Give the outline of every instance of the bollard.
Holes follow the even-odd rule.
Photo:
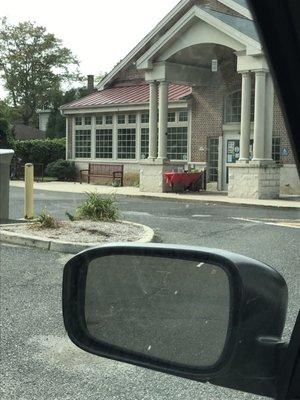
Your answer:
[[[25,199],[24,214],[24,218],[27,219],[32,219],[34,216],[33,192],[34,172],[34,168],[33,164],[29,163],[28,162],[25,166],[24,177],[25,175]]]

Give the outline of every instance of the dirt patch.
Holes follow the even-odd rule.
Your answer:
[[[63,221],[59,223],[59,227],[54,229],[41,229],[38,223],[25,223],[1,226],[1,230],[22,234],[27,234],[33,236],[43,237],[45,239],[53,239],[67,242],[84,243],[118,242],[133,242],[138,240],[143,236],[144,232],[143,227],[120,222],[95,222],[82,220],[80,221]]]

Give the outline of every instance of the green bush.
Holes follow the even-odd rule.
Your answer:
[[[65,138],[56,138],[43,140],[38,139],[22,141],[18,140],[14,140],[14,146],[15,154],[16,158],[20,158],[23,162],[28,163],[42,163],[45,167],[50,163],[65,158],[66,146]]]
[[[37,222],[39,223],[39,227],[45,229],[55,229],[59,228],[60,225],[58,220],[53,216],[51,214],[47,213],[46,209],[43,209],[37,218]]]
[[[48,164],[48,165],[45,171],[45,175],[48,176],[58,178],[56,179],[64,181],[67,180],[74,180],[76,177],[76,167],[74,162],[72,162],[65,160],[61,159]]]
[[[87,199],[77,208],[76,213],[76,218],[81,219],[89,219],[95,221],[116,221],[119,217],[119,209],[114,197],[113,196],[107,197],[103,197],[95,191],[90,193],[86,193]]]

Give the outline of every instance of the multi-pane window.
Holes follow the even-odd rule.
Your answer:
[[[187,122],[188,120],[188,111],[183,111],[179,112],[179,122]]]
[[[117,118],[118,122],[118,124],[125,124],[125,115],[123,114],[119,114]]]
[[[78,126],[82,125],[82,117],[80,116],[76,116],[75,119],[75,125]]]
[[[141,131],[141,159],[144,159],[148,158],[149,154],[149,129],[147,128],[142,128]]]
[[[128,123],[131,124],[135,124],[136,122],[136,115],[134,114],[129,114],[128,117]]]
[[[167,157],[171,160],[187,160],[187,147],[188,149],[187,141],[188,143],[187,136],[187,127],[170,127],[172,128],[168,128],[167,143]]]
[[[97,129],[96,132],[96,144],[95,148],[96,154],[95,153],[96,158],[105,158],[109,159],[113,157],[113,149],[112,151],[113,143],[113,130],[111,129]]]
[[[218,180],[218,154],[219,142],[218,138],[209,138],[208,141],[208,181],[211,182],[217,182]]]
[[[176,116],[175,112],[169,112],[168,115],[168,122],[175,122]]]
[[[232,93],[226,97],[225,102],[225,115],[224,122],[226,123],[230,123],[241,122],[241,97],[242,95],[241,90],[239,90],[233,93]],[[251,107],[250,111],[251,121],[255,120],[254,119],[254,108],[255,104],[254,91],[252,91],[251,96]]]
[[[272,159],[277,163],[279,163],[281,160],[281,151],[280,138],[278,137],[273,137],[272,142]]]
[[[78,158],[90,158],[91,156],[91,130],[76,130],[75,133],[75,157]]]
[[[105,124],[108,125],[112,125],[113,121],[113,116],[111,115],[106,115],[105,118]]]
[[[135,159],[136,153],[136,129],[118,129],[118,158],[121,159]]]
[[[96,116],[96,125],[102,125],[103,123],[103,116]]]
[[[91,117],[84,117],[84,125],[88,126],[91,125],[92,120]]]
[[[141,118],[141,123],[149,123],[149,113],[142,113]]]

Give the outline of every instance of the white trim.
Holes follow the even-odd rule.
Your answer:
[[[237,3],[236,1],[232,0],[217,0],[221,3],[222,3],[233,10],[237,12],[243,16],[251,20],[253,20],[252,14],[251,13],[249,9]]]
[[[160,30],[186,6],[191,0],[181,0],[181,2],[176,5],[155,27],[153,30],[142,39],[124,59],[120,61],[120,63],[115,66],[112,70],[100,83],[97,87],[99,90],[103,90],[104,88],[114,77],[117,74],[136,56],[138,52],[142,50],[144,46],[158,34]]]
[[[200,7],[195,5],[178,21],[149,49],[137,60],[137,69],[150,69],[153,67],[152,60],[158,52],[168,44],[176,34],[180,33],[186,25],[189,28],[189,24],[192,19],[196,17],[210,25],[221,32],[227,35],[242,45],[246,46],[247,54],[253,55],[254,54],[262,54],[261,44],[257,41],[253,39],[210,14]]]
[[[88,114],[94,113],[101,114],[105,114],[122,112],[131,111],[149,111],[149,103],[137,104],[128,105],[128,104],[113,106],[105,106],[90,108],[72,109],[68,109],[62,110],[63,115]],[[170,102],[168,106],[176,109],[181,108],[188,108],[187,101],[183,100],[182,101]]]

